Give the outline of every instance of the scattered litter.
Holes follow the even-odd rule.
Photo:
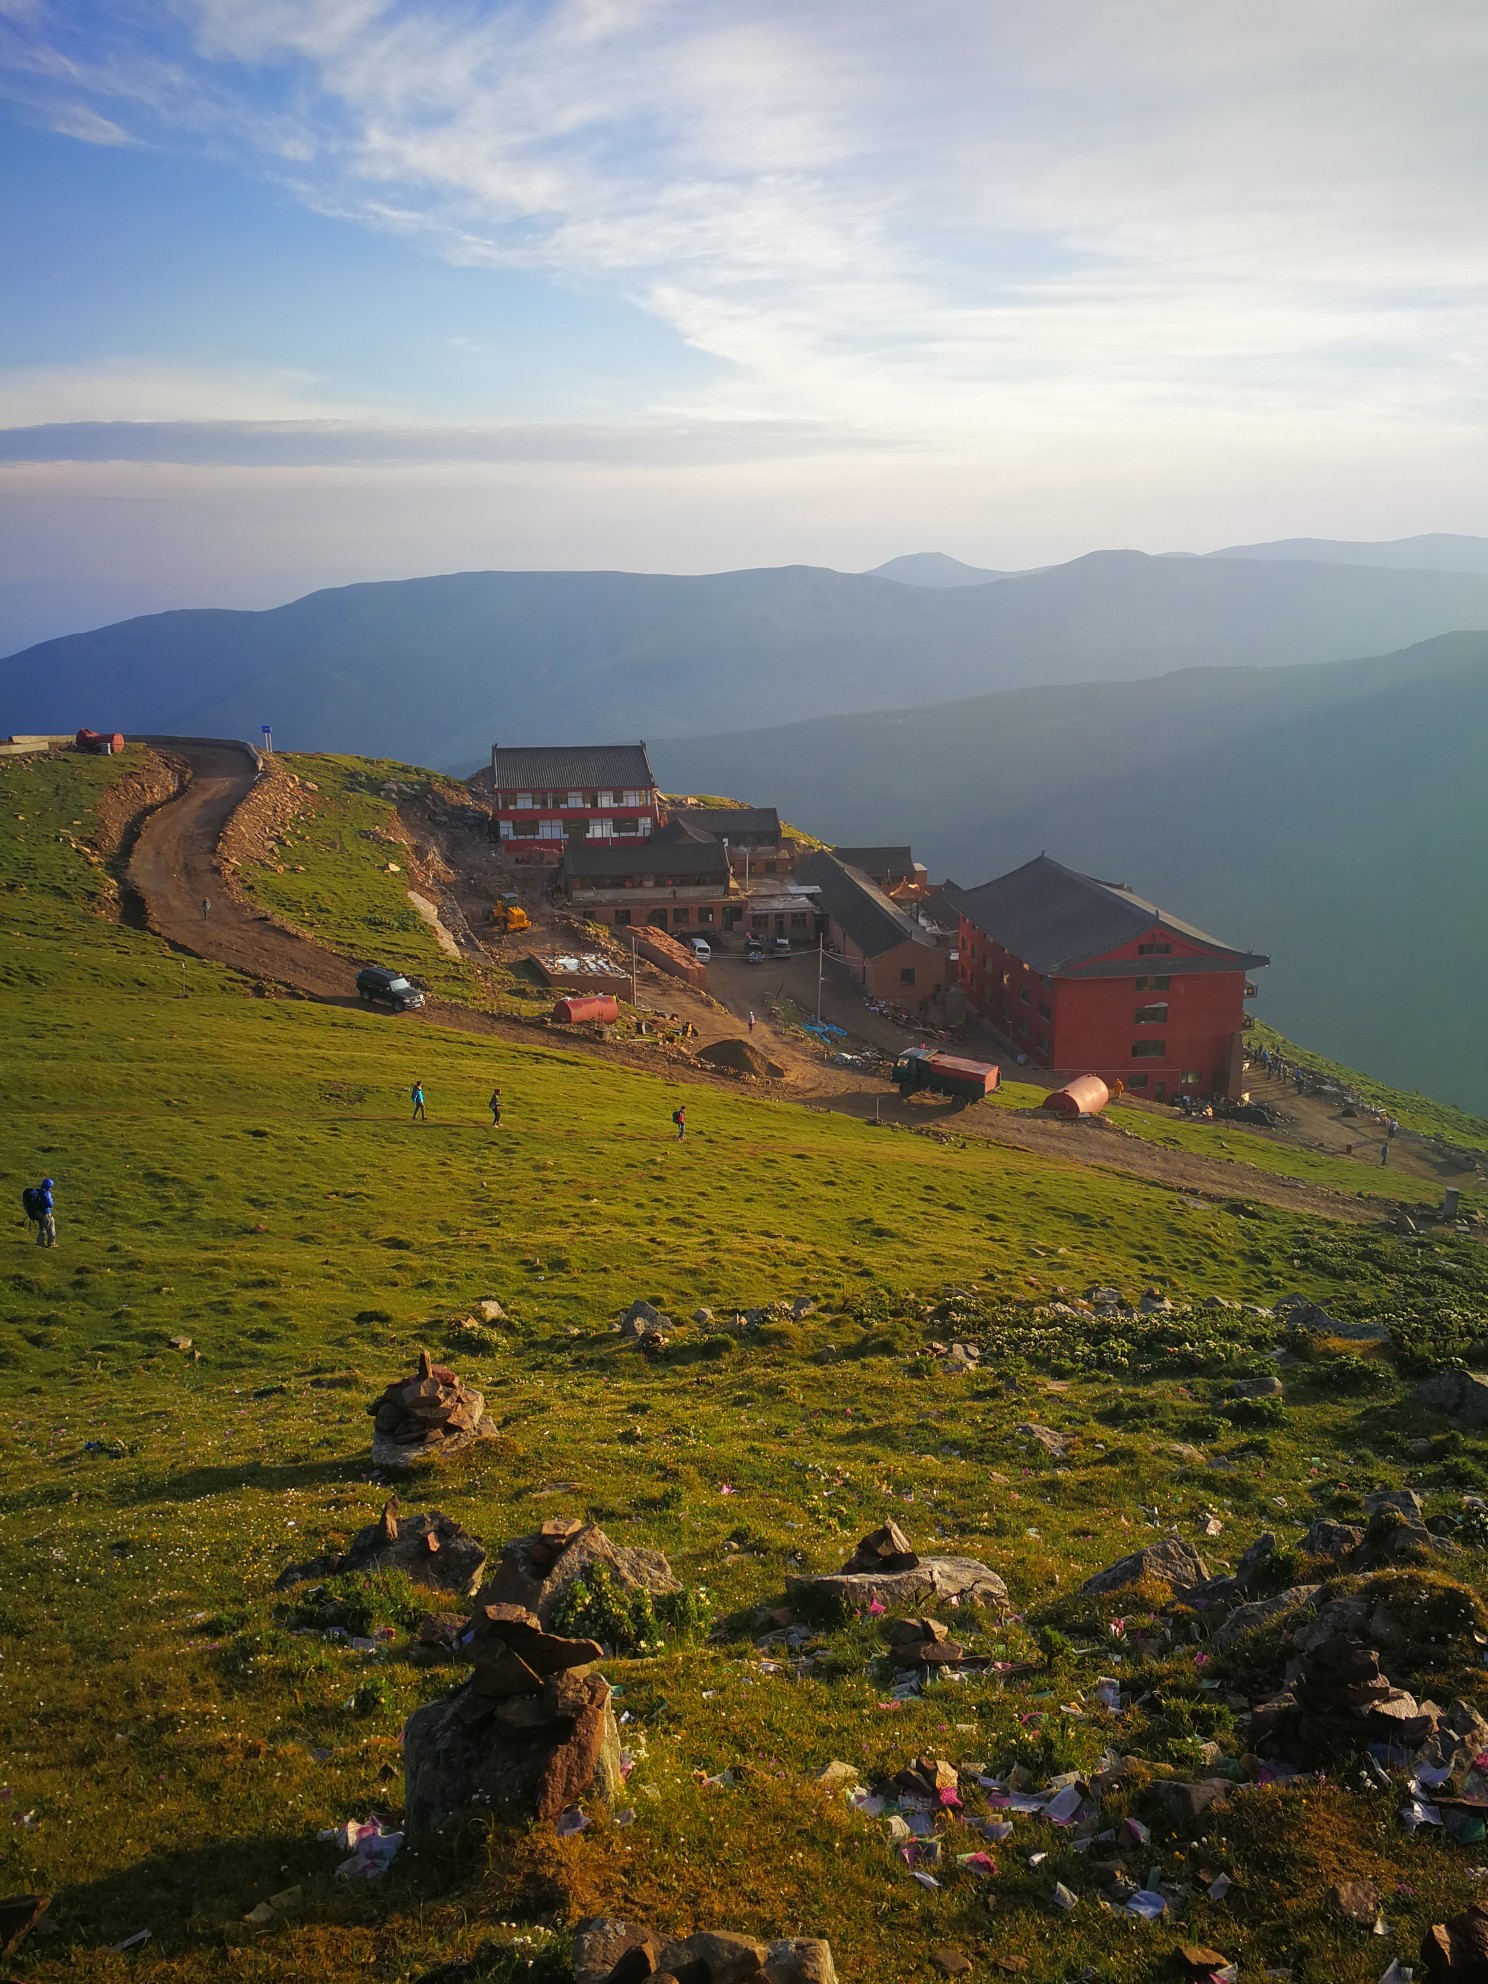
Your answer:
[[[567,1837],[576,1835],[586,1828],[591,1822],[588,1816],[576,1808],[570,1808],[562,1813],[555,1823],[555,1831],[558,1837]]]
[[[339,1879],[376,1879],[385,1873],[403,1844],[403,1833],[385,1829],[375,1817],[361,1823],[350,1821],[338,1828],[323,1830],[318,1834],[319,1839],[335,1844],[351,1855],[334,1870]]]
[[[1221,1873],[1208,1886],[1206,1891],[1210,1900],[1220,1901],[1230,1892],[1234,1884],[1228,1875]]]
[[[143,1928],[112,1947],[112,1952],[121,1953],[141,1946],[152,1939],[153,1931],[149,1928]]]
[[[265,1926],[276,1920],[276,1911],[268,1902],[262,1900],[242,1918],[246,1923],[256,1926]]]
[[[1062,1911],[1067,1913],[1075,1909],[1078,1904],[1078,1898],[1064,1883],[1056,1883],[1052,1898],[1055,1906]]]
[[[1157,1921],[1166,1913],[1168,1904],[1164,1896],[1153,1889],[1142,1889],[1129,1896],[1124,1905],[1126,1911],[1148,1921]]]

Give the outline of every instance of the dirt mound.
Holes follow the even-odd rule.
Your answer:
[[[751,1045],[746,1039],[734,1038],[719,1041],[699,1051],[697,1059],[718,1071],[762,1079],[782,1079],[785,1071],[781,1065],[770,1060]]]

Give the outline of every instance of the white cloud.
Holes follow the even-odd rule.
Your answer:
[[[56,16],[24,15],[10,37],[10,88],[155,118],[162,140],[184,134],[283,175],[317,208],[422,239],[456,263],[525,264],[624,292],[721,365],[717,382],[652,411],[659,443],[675,421],[795,422],[944,462],[1033,465],[1055,435],[1063,475],[1115,457],[1189,480],[1317,453],[1425,469],[1433,452],[1482,432],[1488,323],[1488,166],[1481,139],[1488,10],[1475,0],[1241,0],[1220,9],[1173,0],[721,0],[285,0],[175,0],[175,14],[123,0],[103,36],[66,38]],[[105,369],[89,406],[79,378],[58,399],[72,409],[21,418],[283,419],[313,411],[295,383],[162,379],[126,387]]]
[[[45,424],[108,421],[131,422],[258,421],[346,418],[367,410],[336,399],[307,375],[283,372],[261,375],[107,358],[93,363],[0,368],[0,428],[35,427]]]

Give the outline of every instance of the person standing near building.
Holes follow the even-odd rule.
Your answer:
[[[413,1107],[411,1120],[426,1120],[425,1097],[422,1083],[421,1080],[415,1082],[410,1092],[410,1097]]]
[[[492,1127],[500,1127],[502,1118],[501,1109],[501,1094],[499,1088],[493,1088],[488,1104],[492,1117]]]

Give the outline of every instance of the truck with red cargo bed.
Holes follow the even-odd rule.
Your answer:
[[[922,1046],[901,1052],[894,1065],[893,1078],[905,1098],[918,1091],[946,1095],[965,1103],[981,1100],[1000,1085],[999,1066],[933,1050]]]

